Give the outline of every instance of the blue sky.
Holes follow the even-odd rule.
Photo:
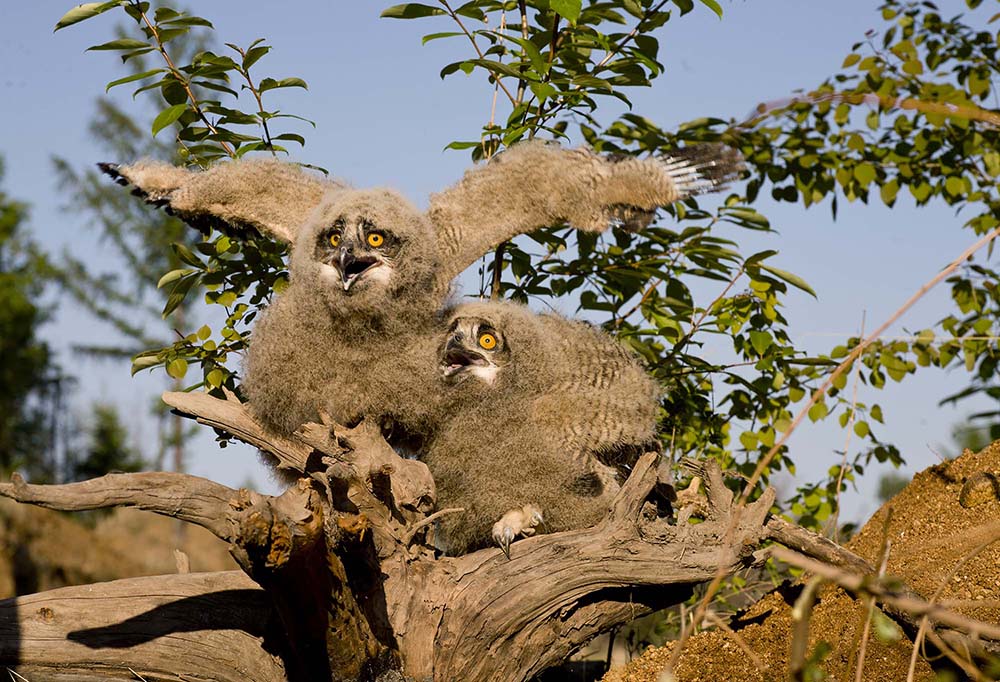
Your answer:
[[[456,180],[469,163],[466,154],[442,149],[450,140],[474,138],[489,115],[491,89],[479,79],[458,75],[443,81],[436,75],[444,64],[468,57],[467,43],[444,40],[421,46],[421,34],[451,29],[445,20],[397,21],[378,18],[387,3],[302,1],[285,5],[246,0],[237,4],[195,2],[195,11],[215,22],[219,39],[244,45],[262,36],[275,49],[257,65],[261,75],[304,77],[310,90],[286,89],[273,101],[285,111],[313,118],[318,128],[306,130],[307,146],[295,159],[321,165],[359,186],[389,185],[423,206],[428,194]],[[119,59],[110,53],[84,53],[87,46],[111,40],[115,21],[109,14],[53,34],[52,28],[71,3],[48,1],[6,4],[0,24],[0,152],[8,163],[4,186],[8,193],[32,205],[31,229],[39,241],[54,252],[68,247],[101,270],[117,267],[80,217],[61,212],[50,159],[57,153],[79,166],[109,159],[88,137],[86,125],[107,82],[122,76]],[[633,93],[635,110],[667,128],[703,115],[743,118],[757,103],[787,97],[797,89],[809,89],[838,68],[853,43],[883,24],[874,3],[855,0],[838,3],[797,0],[723,3],[723,21],[699,4],[691,15],[668,22],[658,33],[666,72],[651,88]],[[779,231],[771,235],[738,235],[748,251],[772,247],[780,251],[775,264],[803,275],[819,293],[819,300],[793,292],[787,313],[795,340],[811,351],[822,351],[859,330],[863,313],[870,330],[974,239],[960,228],[963,219],[944,206],[915,210],[903,200],[895,209],[842,203],[838,220],[833,223],[827,204],[810,210],[763,201],[758,207]],[[948,443],[951,425],[982,406],[937,407],[939,398],[964,385],[964,376],[928,370],[880,392],[862,388],[859,401],[882,403],[889,424],[878,433],[900,446],[912,469],[937,461],[931,450]],[[93,398],[115,400],[127,418],[141,424],[137,437],[151,442],[156,428],[144,414],[163,384],[157,375],[130,379],[127,365],[86,361],[67,352],[71,343],[106,340],[112,332],[64,302],[43,335],[60,351],[62,364],[82,378],[74,409],[82,411]],[[217,450],[210,436],[198,441],[190,470],[231,485],[266,478],[247,448]],[[825,471],[838,460],[845,437],[837,426],[804,424],[790,442],[802,475]],[[947,312],[947,295],[943,288],[926,297],[892,333],[927,327]],[[869,497],[877,482],[873,475],[850,500],[848,517],[856,518],[875,509]],[[132,106],[124,88],[111,92],[123,105]]]

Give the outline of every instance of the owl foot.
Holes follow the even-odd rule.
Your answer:
[[[542,511],[530,503],[520,508],[514,509],[506,513],[492,528],[492,535],[493,539],[501,549],[506,557],[510,560],[510,546],[514,539],[519,536],[528,537],[534,535],[538,526],[544,527]]]

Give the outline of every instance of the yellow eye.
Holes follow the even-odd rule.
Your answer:
[[[339,246],[340,241],[341,237],[340,233],[335,232],[330,234],[329,239],[330,244],[335,247]]]
[[[385,239],[383,235],[377,232],[373,232],[368,235],[367,240],[368,244],[373,247],[380,247],[384,243]]]
[[[496,337],[488,333],[483,333],[479,338],[479,345],[483,348],[487,350],[491,350],[496,347],[497,343]]]

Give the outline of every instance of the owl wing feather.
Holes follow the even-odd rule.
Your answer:
[[[436,228],[441,259],[439,282],[445,285],[478,259],[504,241],[540,228],[565,223],[575,228],[598,233],[615,225],[634,230],[647,226],[656,209],[693,195],[718,190],[737,177],[743,165],[738,152],[720,144],[692,145],[668,155],[641,158],[627,155],[602,155],[585,148],[569,149],[550,142],[534,141],[517,144],[487,162],[468,171],[460,182],[430,198],[429,218]]]
[[[319,179],[306,173],[296,164],[273,160],[242,160],[217,165],[206,171],[193,171],[161,162],[143,161],[130,165],[99,163],[101,170],[121,184],[134,186],[133,193],[151,204],[162,207],[188,224],[204,232],[212,228],[238,236],[247,229],[255,230],[267,236],[288,242],[294,241],[295,234],[326,192],[342,187],[336,183]]]

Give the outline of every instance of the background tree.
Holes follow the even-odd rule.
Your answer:
[[[38,330],[50,313],[39,301],[46,281],[43,257],[32,242],[25,237],[24,229],[28,214],[27,207],[0,190],[0,300],[4,301],[0,309],[0,467],[6,472],[22,470],[34,480],[45,481],[59,480],[59,462],[55,452],[64,423],[64,392],[68,390],[68,380],[58,369],[47,345],[38,338]],[[0,182],[3,178],[3,162],[0,158]]]

